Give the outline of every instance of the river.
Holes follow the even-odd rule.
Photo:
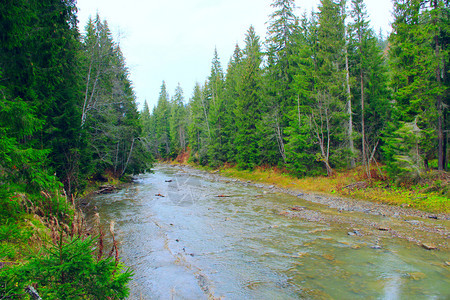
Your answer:
[[[362,227],[356,228],[344,223],[312,218],[293,218],[287,212],[295,210],[305,210],[322,214],[337,215],[336,210],[325,205],[310,202],[294,196],[232,180],[228,180],[197,170],[158,165],[153,174],[140,175],[134,183],[115,193],[95,196],[90,201],[89,207],[95,207],[105,227],[111,221],[115,221],[116,237],[120,242],[120,254],[124,263],[134,271],[134,277],[130,284],[131,292],[130,299],[450,299],[450,258],[448,249],[429,251],[412,242],[385,234],[373,234]],[[339,212],[340,216],[351,218],[365,217],[363,213],[353,212]]]

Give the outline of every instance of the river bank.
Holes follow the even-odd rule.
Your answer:
[[[268,183],[263,180],[246,180],[246,173],[240,174],[232,171],[233,177],[227,177],[231,173],[226,171],[211,171],[203,170],[202,174],[208,179],[216,181],[239,183],[245,186],[253,186],[262,190],[262,194],[266,193],[279,194],[281,199],[283,194],[294,196],[312,203],[328,207],[325,211],[317,209],[312,206],[304,205],[300,206],[292,205],[278,208],[276,213],[289,218],[295,218],[327,224],[338,223],[347,228],[349,235],[361,235],[377,236],[381,238],[394,237],[405,239],[429,250],[449,250],[448,242],[450,237],[450,213],[432,213],[407,207],[391,205],[316,192],[306,191],[294,186],[286,188],[276,184],[272,181]],[[177,168],[187,173],[194,170],[198,174],[197,167],[186,165],[171,165],[172,168]],[[217,195],[231,197],[234,195]]]
[[[222,176],[219,172],[200,170],[185,166],[159,164],[154,166],[154,172],[136,176],[133,183],[113,193],[93,195],[90,207],[98,207],[91,215],[98,215],[104,228],[114,221],[121,259],[135,273],[130,285],[130,299],[164,299],[168,298],[191,299],[361,299],[448,299],[449,265],[447,240],[449,219],[441,219],[441,215],[405,216],[403,212],[383,211],[379,207],[355,206],[344,199],[309,193],[300,194],[293,190],[285,190],[274,185]],[[106,250],[112,245],[105,245]]]

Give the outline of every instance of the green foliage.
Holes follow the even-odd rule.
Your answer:
[[[128,70],[120,48],[113,40],[107,22],[101,20],[98,14],[94,20],[90,19],[86,27],[86,34],[83,38],[81,57],[81,71],[85,84],[83,88],[84,92],[79,120],[83,131],[83,140],[86,144],[86,148],[81,158],[83,160],[82,171],[85,177],[98,175],[109,172],[118,177],[128,174],[136,174],[149,170],[152,162],[152,157],[146,146],[146,142],[141,137],[143,123],[139,114],[134,93],[132,89],[132,85],[128,77]],[[149,126],[147,119],[145,126]]]
[[[389,177],[396,179],[397,182],[408,181],[417,181],[423,174],[423,159],[421,155],[419,146],[423,138],[422,132],[418,127],[416,122],[412,122],[408,123],[402,123],[399,129],[392,133],[390,137],[386,139],[386,144],[384,147],[385,154],[390,156],[391,159],[387,161],[386,167]]]
[[[27,285],[36,284],[38,292],[43,299],[125,299],[129,293],[126,285],[129,281],[132,275],[130,271],[124,269],[123,265],[117,263],[111,258],[96,260],[92,254],[95,250],[94,243],[91,238],[70,238],[66,241],[60,241],[58,245],[52,245],[41,254],[32,259],[27,263],[6,267],[0,270],[0,296],[20,299],[24,293],[24,289]]]
[[[444,131],[448,124],[448,107],[446,103],[448,99],[449,83],[448,75],[449,57],[449,7],[448,1],[427,1],[416,0],[412,1],[394,1],[394,12],[395,20],[393,24],[393,32],[390,37],[390,48],[389,55],[392,74],[392,83],[394,90],[395,107],[393,117],[395,121],[394,125],[416,121],[418,127],[422,129],[423,141],[419,146],[419,151],[424,161],[438,158],[438,169],[443,170],[447,159],[445,135]],[[422,172],[426,166],[421,166]]]

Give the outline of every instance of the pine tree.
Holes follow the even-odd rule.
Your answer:
[[[195,162],[204,165],[208,164],[208,149],[211,138],[211,133],[208,118],[208,104],[205,98],[205,88],[200,86],[197,82],[193,95],[189,102],[188,108],[189,114],[189,124],[188,128],[189,142],[193,154],[191,159]]]
[[[294,77],[291,86],[296,95],[296,104],[290,109],[289,120],[289,125],[285,130],[288,137],[286,147],[288,167],[291,171],[298,176],[317,174],[320,168],[315,156],[319,150],[316,146],[315,137],[312,130],[310,120],[311,110],[314,100],[317,71],[318,25],[318,21],[317,14],[312,13],[308,18],[305,14],[300,23],[300,29],[299,33],[295,38],[297,39],[296,44],[298,47],[294,57],[298,66],[298,72]]]
[[[239,95],[236,101],[236,106],[235,110],[237,130],[235,142],[237,153],[237,163],[240,168],[251,169],[259,164],[260,154],[258,142],[258,134],[256,125],[261,119],[260,113],[261,105],[261,71],[260,66],[262,62],[262,57],[260,45],[260,38],[256,34],[254,28],[251,26],[248,31],[245,40],[245,44],[244,55],[242,60],[242,64],[240,84],[238,90]]]
[[[169,94],[168,94],[165,82],[163,81],[160,92],[156,108],[154,113],[155,119],[155,129],[156,131],[155,136],[157,145],[157,149],[159,158],[167,158],[171,151],[170,146],[170,127],[169,123],[170,111]]]
[[[332,166],[334,165],[338,166],[342,163],[346,150],[342,147],[343,135],[343,128],[342,124],[344,115],[343,111],[345,100],[345,49],[345,31],[343,14],[342,13],[343,3],[335,3],[329,0],[323,0],[319,7],[317,40],[318,44],[317,48],[316,71],[313,102],[309,113],[309,120],[312,131],[319,146],[320,151],[316,155],[317,160],[322,161],[326,168],[328,176],[333,173]]]
[[[365,167],[367,175],[370,178],[370,164],[373,159],[379,143],[382,130],[383,130],[388,116],[389,98],[387,87],[386,71],[384,68],[384,62],[381,51],[378,46],[378,42],[373,31],[369,26],[368,18],[365,6],[362,0],[352,0],[352,9],[350,13],[353,20],[350,26],[350,46],[353,51],[351,59],[352,71],[351,69],[352,77],[358,78],[353,90],[353,99],[357,100],[357,114],[360,121],[361,143],[361,150],[362,163]]]
[[[390,37],[390,49],[389,53],[392,72],[395,104],[393,112],[393,128],[400,128],[404,124],[415,121],[422,134],[423,138],[419,148],[419,152],[425,162],[423,168],[429,167],[427,161],[438,158],[438,169],[444,169],[446,158],[445,152],[446,144],[444,136],[444,130],[446,122],[446,107],[445,102],[448,97],[448,78],[447,74],[449,53],[448,46],[449,25],[448,2],[444,1],[427,1],[416,0],[412,1],[394,1],[394,15],[393,32]],[[393,142],[397,137],[393,134],[387,134],[385,152],[389,160],[389,166],[393,167],[397,163],[394,156],[390,155]]]
[[[170,132],[171,143],[172,157],[174,158],[182,152],[186,151],[186,126],[185,122],[186,115],[185,111],[183,91],[179,83],[174,95],[170,104],[170,116],[169,120]]]
[[[211,72],[206,86],[208,95],[209,109],[209,113],[208,120],[210,124],[211,134],[211,140],[208,149],[208,154],[210,163],[212,166],[216,166],[224,162],[225,162],[225,153],[223,147],[223,140],[224,138],[223,133],[225,109],[224,90],[224,76],[216,48],[215,50],[211,68]]]
[[[266,92],[265,111],[264,118],[265,128],[271,128],[274,132],[268,132],[263,136],[275,138],[265,140],[264,145],[271,150],[267,150],[265,155],[267,161],[272,161],[271,155],[279,152],[279,160],[286,164],[285,140],[284,129],[288,124],[288,115],[293,105],[293,93],[291,90],[291,83],[296,72],[296,67],[292,58],[296,48],[294,36],[298,33],[298,18],[294,15],[295,3],[293,0],[275,0],[271,5],[275,10],[270,16],[268,31],[268,37],[266,43],[268,50],[268,65],[265,73],[265,84]]]
[[[229,62],[227,69],[224,85],[224,96],[225,100],[224,106],[225,110],[223,131],[224,139],[223,143],[225,154],[225,162],[235,163],[237,155],[236,149],[234,142],[237,133],[236,118],[235,112],[236,110],[236,102],[239,96],[239,89],[241,77],[243,52],[240,48],[238,44],[236,44],[234,53]]]

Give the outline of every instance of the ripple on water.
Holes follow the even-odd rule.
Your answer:
[[[238,182],[208,180],[208,175],[195,171],[184,172],[177,167],[159,167],[154,174],[143,175],[129,188],[113,194],[96,196],[92,201],[97,208],[106,229],[110,220],[115,220],[117,233],[123,260],[134,272],[131,299],[205,299],[222,296],[231,299],[363,299],[445,299],[450,297],[449,253],[444,251],[428,251],[404,240],[397,239],[388,234],[374,236],[373,231],[353,225],[362,213],[355,212],[344,215],[323,205],[310,203],[297,197],[276,193],[263,193],[260,188],[245,186]],[[316,214],[316,218],[306,219],[291,218],[278,214],[282,212]],[[390,219],[382,216],[370,216],[371,220],[389,227],[396,226],[401,220],[389,224]],[[348,217],[352,221],[348,224],[333,222],[334,218]],[[306,208],[297,212],[289,209],[296,206]],[[317,216],[333,216],[325,221]],[[159,193],[166,197],[154,197]],[[216,197],[224,194],[231,197]],[[347,234],[358,231],[353,235]]]

